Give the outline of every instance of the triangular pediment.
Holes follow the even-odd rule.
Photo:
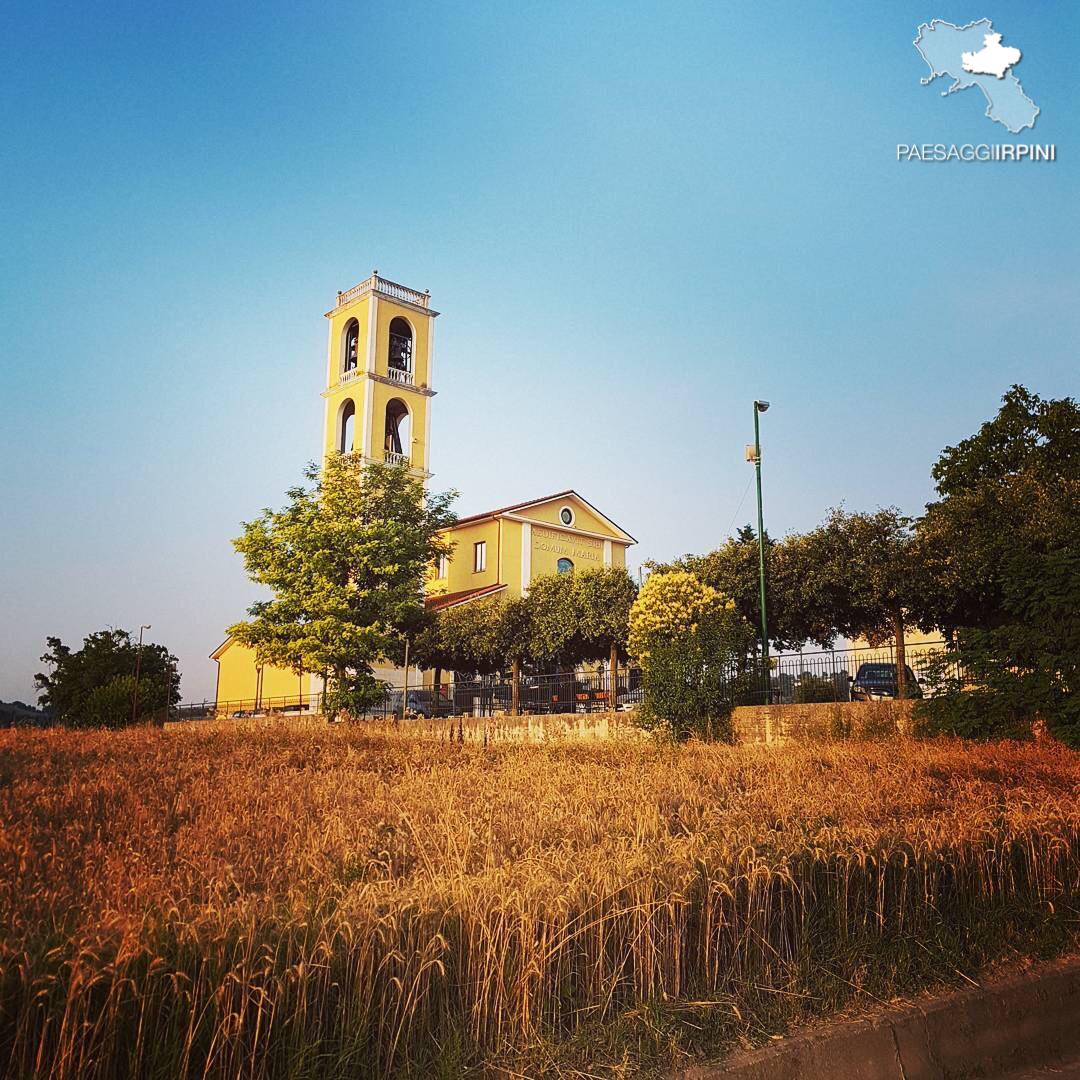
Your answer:
[[[497,515],[529,521],[539,525],[567,529],[604,537],[627,544],[637,543],[635,538],[610,519],[598,508],[575,491],[569,490],[564,492],[509,509]],[[567,513],[571,520],[566,520]]]

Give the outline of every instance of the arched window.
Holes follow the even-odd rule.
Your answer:
[[[344,454],[354,452],[355,404],[351,399],[347,399],[341,409],[339,425],[339,451]]]
[[[396,398],[387,403],[385,420],[384,455],[387,462],[394,464],[409,464],[411,452],[411,418],[407,407],[401,400]]]
[[[413,369],[413,341],[412,330],[409,324],[404,318],[396,317],[391,320],[389,331],[388,372],[390,377],[402,382],[410,382]]]
[[[344,336],[343,359],[343,371],[348,372],[356,369],[358,364],[359,325],[357,319],[351,319],[346,326]]]
[[[557,574],[561,575],[572,572],[574,568],[573,562],[567,558],[560,558],[557,563]]]

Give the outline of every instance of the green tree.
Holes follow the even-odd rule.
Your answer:
[[[47,639],[49,650],[41,658],[52,670],[35,675],[40,704],[60,723],[75,727],[121,727],[132,723],[132,709],[135,704],[134,677],[137,660],[139,669],[138,712],[135,721],[143,721],[180,701],[180,676],[177,669],[177,659],[162,645],[144,641],[142,649],[127,631],[108,629],[93,633],[84,638],[81,649],[73,651],[55,636]]]
[[[511,707],[513,716],[520,714],[520,694],[522,665],[531,658],[533,647],[533,621],[532,608],[527,597],[499,598],[493,620],[493,638],[495,650],[509,665],[512,684],[512,696]]]
[[[617,705],[617,670],[619,661],[627,658],[630,612],[639,590],[624,568],[608,567],[602,569],[574,571],[569,576],[573,582],[570,590],[577,624],[577,636],[581,658],[585,661],[606,660],[609,665],[609,707],[614,710]]]
[[[423,588],[427,570],[440,555],[451,553],[451,545],[439,534],[455,521],[450,508],[456,493],[427,494],[423,481],[404,468],[377,463],[361,464],[355,455],[329,455],[322,469],[310,464],[305,475],[311,486],[292,488],[283,510],[264,510],[260,517],[243,525],[243,534],[233,542],[251,578],[271,590],[273,598],[252,604],[248,620],[229,627],[229,633],[255,650],[261,661],[300,670],[326,672],[332,676],[327,712],[359,712],[380,700],[384,689],[372,673],[374,662],[402,663],[406,637],[423,633]]]
[[[895,641],[898,697],[906,697],[906,657],[904,628],[919,594],[921,571],[910,520],[893,507],[872,513],[850,513],[834,508],[821,526],[811,532],[789,538],[785,554],[792,583],[792,603],[810,613],[808,617],[850,638],[866,637],[872,644],[891,638]]]
[[[744,649],[745,656],[757,650],[759,643],[760,603],[758,546],[755,530],[748,523],[717,549],[704,555],[687,555],[668,564],[649,564],[652,570],[685,570],[731,599],[747,628],[748,634]],[[770,642],[777,649],[795,649],[809,640],[828,648],[835,638],[835,631],[816,608],[796,601],[796,588],[801,565],[797,559],[788,558],[792,540],[775,541],[765,532],[766,571],[766,599]]]
[[[440,611],[436,630],[424,639],[426,662],[471,675],[504,672],[512,679],[512,711],[519,712],[521,672],[525,664],[571,668],[584,662],[606,660],[611,664],[610,695],[615,702],[617,659],[626,657],[629,612],[637,590],[624,568],[606,568],[538,578],[533,582],[528,597],[514,598],[495,596]]]
[[[442,610],[418,639],[416,652],[417,662],[423,666],[469,675],[508,673],[512,680],[512,712],[519,712],[520,677],[522,665],[531,656],[532,640],[531,610],[525,598],[495,595]]]
[[[1037,717],[1071,743],[1080,743],[1080,408],[1073,398],[1045,400],[1016,384],[1004,395],[1000,411],[975,434],[944,450],[932,471],[939,498],[929,505],[916,530],[921,556],[927,567],[919,599],[923,621],[934,623],[952,637],[967,672],[968,690],[928,701],[921,708],[932,730],[953,730],[985,736],[1028,729]]]
[[[502,661],[496,637],[497,621],[496,598],[490,597],[462,604],[439,611],[431,627],[418,642],[416,655],[418,664],[424,667],[436,667],[466,675],[493,674],[501,669]]]
[[[586,659],[587,650],[581,635],[581,621],[572,573],[537,578],[531,583],[528,598],[531,621],[531,637],[530,654],[537,663],[549,667],[572,668]]]

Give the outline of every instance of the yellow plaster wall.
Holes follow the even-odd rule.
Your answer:
[[[521,558],[522,526],[520,522],[502,518],[501,557],[500,581],[506,584],[508,595],[517,596],[521,595]]]
[[[218,657],[218,675],[216,699],[219,703],[230,702],[250,702],[253,706],[258,688],[258,667],[254,650],[235,641],[230,641]],[[260,700],[264,705],[276,698],[275,704],[281,703],[281,699],[297,700],[308,693],[308,679],[289,669],[264,664]]]
[[[904,636],[906,652],[911,656],[912,650],[926,652],[928,646],[940,648],[943,635],[940,631],[924,632],[913,627],[905,628]],[[875,648],[888,649],[893,643],[892,636],[880,646],[870,646],[865,638],[854,639],[850,644],[852,649],[866,649],[871,650]]]
[[[485,587],[499,582],[499,535],[498,522],[490,518],[449,530],[447,534],[456,546],[450,558],[447,579],[429,578],[427,591],[429,595],[452,593]],[[487,569],[481,573],[473,573],[474,543],[485,540],[487,544]]]
[[[385,412],[387,403],[396,396],[408,407],[412,425],[411,446],[403,448],[416,468],[429,469],[426,440],[429,397],[404,387],[392,386],[368,378],[366,374],[368,361],[368,335],[373,295],[369,293],[331,314],[324,435],[324,453],[338,450],[338,419],[343,402],[351,397],[355,406],[353,450],[379,460],[385,448]],[[388,373],[389,325],[394,317],[406,318],[413,330],[413,369],[415,387],[426,387],[430,381],[429,357],[432,317],[378,294],[375,315],[374,372],[386,378]],[[337,383],[343,371],[345,327],[355,317],[359,325],[358,356],[358,376],[344,384]],[[364,434],[370,411],[371,431],[365,445]],[[375,398],[370,408],[368,396]]]
[[[469,523],[445,533],[456,545],[445,579],[435,578],[433,568],[427,580],[426,591],[428,595],[443,595],[499,583],[507,585],[509,595],[521,595],[521,553],[523,522],[508,518]],[[530,581],[538,577],[556,574],[558,558],[570,558],[577,569],[598,569],[604,566],[603,541],[555,525],[560,502],[544,522],[531,521]],[[485,539],[488,544],[488,571],[483,574],[472,573],[473,543]],[[611,566],[625,568],[627,543],[612,538]],[[608,526],[603,526],[605,533],[612,534]],[[589,524],[602,524],[594,518]],[[497,552],[499,559],[497,567],[494,562]],[[581,525],[582,516],[575,519]]]

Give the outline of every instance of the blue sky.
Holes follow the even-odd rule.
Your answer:
[[[1078,392],[1077,46],[1080,14],[1068,5],[793,4],[141,4],[9,6],[0,40],[1,229],[0,257],[3,648],[0,652],[0,698],[28,698],[48,633],[74,644],[94,628],[145,624],[181,658],[185,698],[213,694],[214,666],[206,656],[256,595],[228,541],[261,507],[277,504],[320,448],[326,312],[335,295],[372,271],[432,293],[439,320],[431,455],[436,485],[459,488],[461,514],[573,487],[639,538],[635,562],[710,549],[754,513],[742,445],[752,437],[752,398],[774,402],[763,422],[766,523],[775,534],[812,527],[831,505],[918,511],[931,495],[929,469],[941,448],[976,429],[1016,380],[1049,397]],[[1024,57],[1014,72],[1042,112],[1033,131],[1014,136],[989,120],[977,88],[943,98],[913,43],[920,23],[936,18],[962,24],[986,17]],[[898,164],[896,143],[1056,143],[1054,164]]]

